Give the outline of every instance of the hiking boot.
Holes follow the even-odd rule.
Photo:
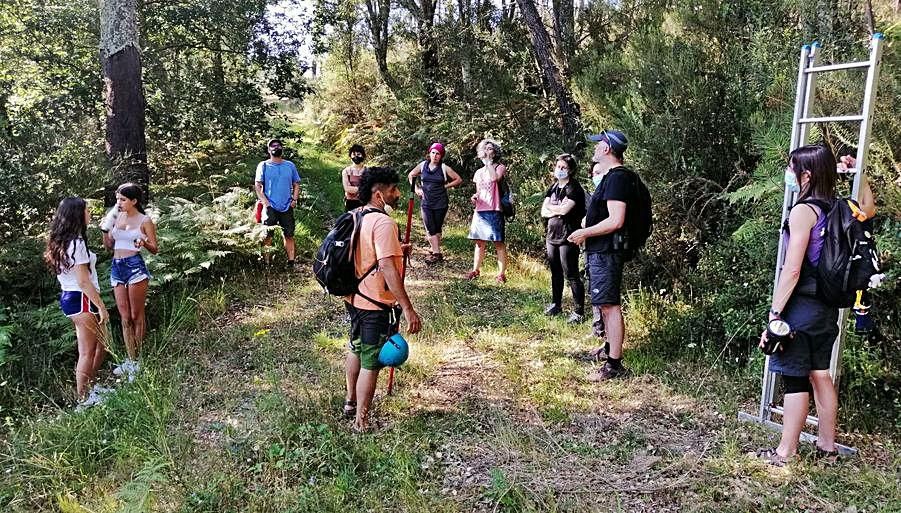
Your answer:
[[[443,253],[430,253],[424,260],[426,264],[432,265],[437,264],[443,261]]]
[[[558,315],[562,313],[561,307],[556,304],[552,303],[545,308],[544,313],[547,316],[554,316]]]
[[[587,378],[591,382],[600,382],[612,379],[626,377],[630,374],[629,370],[622,366],[614,367],[607,361],[604,366],[590,373]]]
[[[576,312],[572,312],[568,318],[567,321],[568,324],[580,324],[585,321],[584,315]]]

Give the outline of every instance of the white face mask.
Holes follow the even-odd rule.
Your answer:
[[[592,178],[592,182],[594,183],[595,187],[599,186],[603,179],[603,175],[594,175]]]
[[[797,177],[794,172],[791,168],[787,168],[785,172],[785,180],[786,188],[790,191],[794,193],[800,192],[800,186],[797,180]]]
[[[555,169],[554,173],[555,179],[556,177],[559,181],[560,180],[568,178],[568,171],[565,169]]]

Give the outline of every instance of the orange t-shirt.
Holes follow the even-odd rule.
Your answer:
[[[399,231],[396,222],[386,214],[372,213],[363,216],[359,234],[358,245],[355,255],[355,265],[357,276],[361,276],[380,259],[390,257],[394,258],[396,267],[399,271],[403,262],[403,253],[399,238]],[[369,297],[387,305],[392,305],[396,304],[396,297],[389,291],[381,270],[377,268],[360,283],[359,291]],[[380,310],[381,308],[357,294],[352,296],[352,302],[354,307],[366,310]],[[347,296],[344,300],[350,300],[351,296]]]

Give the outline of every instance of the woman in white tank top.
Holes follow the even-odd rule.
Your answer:
[[[155,223],[144,213],[143,192],[137,184],[125,183],[118,188],[116,194],[118,213],[113,221],[111,218],[103,228],[110,227],[104,234],[104,245],[113,251],[113,258],[111,268],[111,281],[118,310],[120,314],[124,342],[126,346],[127,359],[113,371],[118,375],[123,375],[131,382],[139,369],[138,358],[146,330],[145,311],[145,302],[150,276],[141,254],[141,249],[145,249],[154,255],[159,251]]]

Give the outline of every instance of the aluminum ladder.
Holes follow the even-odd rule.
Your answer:
[[[858,199],[861,178],[864,174],[881,58],[884,41],[883,33],[875,33],[871,38],[869,59],[865,61],[827,65],[819,65],[821,45],[817,42],[802,46],[799,65],[790,147],[790,152],[807,144],[810,125],[817,123],[842,122],[860,122],[855,169],[849,171],[854,174],[851,198]],[[845,115],[822,117],[811,117],[812,106],[815,96],[816,77],[818,73],[854,69],[867,70],[862,109],[860,115]],[[774,404],[776,385],[776,374],[770,371],[770,359],[767,355],[763,371],[759,414],[739,412],[739,420],[757,422],[781,432],[782,424],[773,420],[773,414],[782,415],[783,407]],[[837,388],[841,369],[841,351],[847,329],[848,309],[841,309],[838,320],[838,334],[833,345],[830,366],[830,373]],[[790,209],[797,199],[797,195],[786,188],[784,193],[782,213],[779,229],[779,244],[773,289],[775,293],[784,262],[786,249],[781,236],[782,227],[785,223]],[[857,449],[836,443],[839,453],[845,455],[855,454]],[[817,437],[802,430],[800,439],[807,442],[815,442]],[[808,415],[807,425],[818,426],[818,417]]]

